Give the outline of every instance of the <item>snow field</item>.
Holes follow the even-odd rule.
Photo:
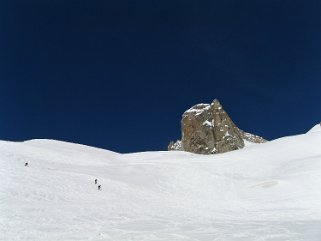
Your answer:
[[[19,240],[76,240],[127,240],[147,241],[166,240],[205,241],[209,240],[230,241],[321,241],[321,127],[318,125],[306,134],[283,138],[259,145],[250,145],[244,149],[224,154],[212,155],[207,156],[175,151],[169,152],[153,152],[122,154],[76,144],[47,140],[35,140],[19,143],[0,141],[0,240],[12,241]],[[98,191],[94,181],[96,177],[103,190]],[[30,163],[26,168],[24,162]]]

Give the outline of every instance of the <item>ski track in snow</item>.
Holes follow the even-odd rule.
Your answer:
[[[244,149],[224,154],[212,155],[207,156],[175,151],[169,152],[150,152],[127,154],[121,154],[81,145],[50,140],[35,140],[19,143],[0,141],[0,241],[28,240],[71,241],[83,240],[158,241],[211,241],[321,241],[321,126],[315,126],[308,134],[282,138],[259,145],[251,145]],[[102,186],[101,192],[94,183],[95,177]],[[30,163],[26,168],[24,162]]]

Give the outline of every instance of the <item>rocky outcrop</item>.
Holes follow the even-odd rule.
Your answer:
[[[182,150],[182,145],[180,140],[175,141],[177,142],[172,141],[169,143],[168,148],[169,151],[176,150]]]
[[[182,138],[180,141],[172,142],[168,145],[168,150],[182,150],[195,153],[204,154],[209,154],[222,153],[243,148],[245,144],[244,140],[256,143],[262,143],[266,141],[261,137],[247,133],[239,129],[230,118],[221,105],[219,101],[216,99],[210,104],[198,104],[183,113],[181,123]]]

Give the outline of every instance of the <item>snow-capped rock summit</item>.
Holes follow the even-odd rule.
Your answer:
[[[218,100],[216,99],[210,104],[199,104],[195,105],[183,113],[181,123],[181,129],[182,137],[181,141],[171,142],[168,147],[169,150],[184,150],[184,151],[202,154],[209,154],[222,153],[243,148],[246,142],[259,143],[267,142],[266,140],[258,136],[244,132],[237,127],[228,115]]]

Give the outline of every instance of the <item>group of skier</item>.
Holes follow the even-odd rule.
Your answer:
[[[97,187],[99,191],[100,189],[101,191],[101,187],[100,183]],[[25,162],[24,166],[28,166],[30,164],[27,162]],[[97,177],[94,181],[97,186],[97,184],[98,182]]]
[[[98,190],[101,190],[101,185],[96,186],[98,187]],[[96,178],[94,182],[96,183],[94,184],[97,184],[98,180]]]

